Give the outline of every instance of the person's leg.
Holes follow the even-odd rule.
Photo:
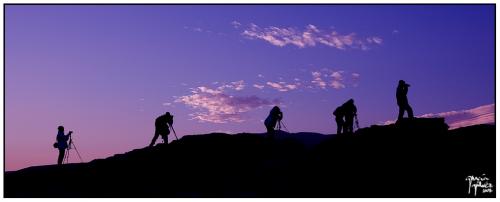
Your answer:
[[[64,157],[65,153],[65,149],[59,149],[58,162],[57,160],[58,165],[61,165],[63,162]]]
[[[162,134],[161,136],[164,144],[168,144],[168,135],[164,135]]]
[[[267,126],[266,127],[267,134],[272,134],[273,130],[271,127]]]
[[[149,146],[150,147],[154,146],[155,143],[160,134],[158,131],[155,131],[154,137],[153,138]]]
[[[267,136],[267,137],[272,138],[270,139],[274,138],[274,132],[275,134],[274,127],[267,125],[266,124]]]
[[[342,119],[340,118],[336,118],[335,121],[336,119],[337,127],[337,134],[341,134],[342,132],[343,124],[344,124]]]
[[[398,119],[397,120],[399,121],[403,119],[405,109],[404,106],[399,106],[399,110]]]
[[[353,131],[353,117],[346,117],[346,124],[345,122],[346,127],[346,131],[343,132],[352,133]]]
[[[337,133],[335,134],[341,134],[342,130],[342,123],[337,121]]]
[[[406,110],[408,114],[409,119],[410,118],[414,118],[413,111],[410,105],[408,104],[407,103]]]

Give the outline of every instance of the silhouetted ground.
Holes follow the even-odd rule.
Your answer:
[[[243,134],[231,135],[216,133],[201,135],[186,136],[170,144],[140,149],[83,164],[76,164],[33,167],[5,173],[5,197],[475,197],[468,193],[469,183],[465,180],[469,175],[480,176],[485,174],[493,185],[493,193],[483,193],[478,189],[477,197],[495,197],[496,192],[495,153],[495,125],[480,125],[448,131],[443,119],[404,120],[400,125],[374,126],[358,130],[354,135],[325,135],[310,133],[301,133],[293,134],[281,133],[273,141],[261,134]]]

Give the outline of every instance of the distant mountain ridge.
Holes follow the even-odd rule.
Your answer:
[[[5,197],[492,197],[496,195],[495,187],[491,193],[480,193],[475,196],[468,192],[466,177],[486,175],[495,186],[495,125],[480,125],[450,130],[442,118],[423,119],[405,120],[397,124],[362,128],[354,134],[332,135],[324,135],[316,133],[290,133],[282,132],[271,138],[263,134],[250,134],[244,133],[232,135],[220,133],[186,136],[168,145],[161,144],[151,148],[136,149],[129,152],[81,164],[56,165],[32,167],[5,173],[4,189]]]

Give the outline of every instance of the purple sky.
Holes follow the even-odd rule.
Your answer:
[[[56,163],[57,151],[52,148],[59,124],[74,132],[74,140],[85,161],[100,158],[147,146],[153,135],[155,118],[169,110],[174,116],[174,126],[179,136],[215,132],[266,132],[262,122],[274,104],[280,105],[285,116],[284,121],[290,132],[315,132],[330,134],[337,131],[331,111],[352,97],[358,106],[360,125],[383,124],[397,117],[395,93],[398,80],[403,79],[412,85],[409,91],[409,100],[417,116],[450,115],[455,127],[473,123],[485,117],[491,121],[494,108],[494,5],[405,6],[383,5],[303,5],[229,6],[225,5],[197,6],[166,5],[160,6],[31,6],[7,5],[5,11],[5,128],[6,170],[15,170],[29,166]],[[72,154],[70,162],[77,162],[76,154]]]

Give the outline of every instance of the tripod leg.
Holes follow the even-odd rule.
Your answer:
[[[63,164],[67,164],[69,160],[69,149],[66,149],[64,156],[63,163]]]
[[[75,150],[81,162],[83,163],[83,160],[80,155],[74,143],[72,142],[73,147]]]

